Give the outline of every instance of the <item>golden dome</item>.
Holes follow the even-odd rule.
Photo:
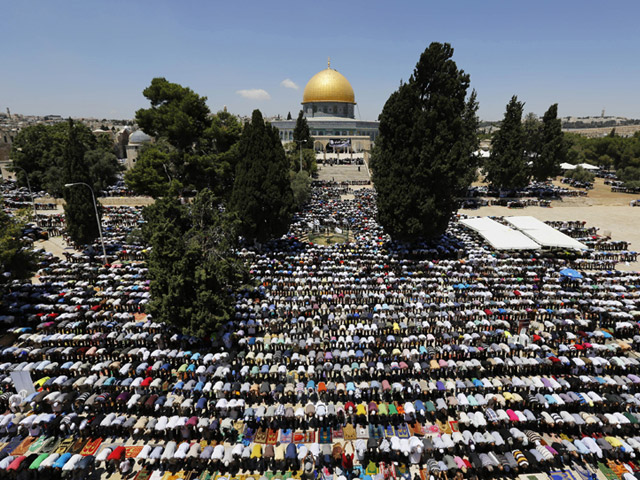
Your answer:
[[[313,76],[307,84],[304,90],[302,103],[327,102],[334,102],[355,104],[355,97],[353,89],[348,80],[341,74],[335,70],[329,67]]]

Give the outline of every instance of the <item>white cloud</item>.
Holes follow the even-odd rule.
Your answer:
[[[280,84],[282,86],[286,88],[297,90],[299,89],[299,86],[289,78],[285,78]]]
[[[256,100],[270,100],[271,98],[270,94],[263,89],[245,89],[236,91],[236,93],[245,98]]]

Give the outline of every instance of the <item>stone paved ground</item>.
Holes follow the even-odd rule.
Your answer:
[[[363,180],[370,180],[370,174],[367,165],[359,165],[361,166],[349,165],[338,165],[334,166],[324,165],[319,165],[318,176],[318,180],[334,181],[338,182],[356,180],[360,181]],[[360,171],[358,171],[358,167],[360,167]]]

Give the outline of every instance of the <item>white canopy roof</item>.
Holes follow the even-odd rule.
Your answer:
[[[586,170],[599,170],[599,167],[586,163],[582,163],[578,165]]]
[[[511,225],[522,232],[537,243],[544,247],[553,247],[566,248],[580,250],[587,250],[587,246],[568,236],[555,229],[534,217],[528,216],[513,216],[504,218]]]
[[[476,217],[478,218],[462,219],[461,223],[480,234],[492,247],[498,250],[536,250],[540,248],[539,244],[532,240],[522,233],[487,217]]]
[[[560,164],[560,168],[563,170],[573,170],[577,168],[577,166],[569,163],[568,163],[565,162]]]

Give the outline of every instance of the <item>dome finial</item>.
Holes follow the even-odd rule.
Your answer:
[[[328,68],[330,68],[330,57],[328,57]]]

